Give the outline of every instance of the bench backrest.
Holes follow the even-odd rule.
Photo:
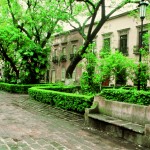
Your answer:
[[[146,106],[134,104],[127,103],[115,101],[107,100],[100,96],[95,96],[94,99],[94,103],[98,103],[98,109],[99,113],[101,113],[110,116],[120,119],[125,120],[136,123],[143,125],[148,124],[150,123],[150,106]]]

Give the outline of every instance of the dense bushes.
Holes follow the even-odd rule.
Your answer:
[[[2,90],[12,93],[27,93],[28,92],[28,88],[32,87],[32,85],[24,85],[14,84],[4,83],[0,83],[0,90]]]
[[[0,82],[0,90],[6,91],[12,93],[22,93],[27,94],[28,92],[28,88],[30,88],[34,86],[41,86],[42,85],[43,87],[43,84],[12,84]],[[47,85],[46,83],[45,85]]]
[[[150,105],[150,92],[148,91],[144,91],[140,90],[142,91],[133,90],[117,89],[103,89],[100,94],[102,96],[109,100],[114,100],[118,101],[131,103],[135,104],[146,105]]]
[[[73,93],[77,93],[81,92],[81,90],[80,86],[76,86],[70,85],[72,86],[66,86],[62,85],[60,86],[56,84],[57,85],[43,87],[42,89],[48,90],[52,90],[62,92]]]
[[[33,87],[28,90],[28,94],[34,99],[39,101],[53,105],[56,105],[54,106],[59,107],[68,110],[72,110],[77,112],[84,113],[85,109],[85,108],[89,108],[92,104],[93,100],[93,96],[87,96],[78,94],[68,93],[56,91],[50,90],[45,90],[50,88],[51,87],[47,88],[43,87]],[[66,88],[67,90],[67,87]]]

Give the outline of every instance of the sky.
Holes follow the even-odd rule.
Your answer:
[[[126,5],[119,10],[114,13],[111,17],[114,16],[121,14],[134,9],[138,8],[138,4],[128,4]],[[123,1],[121,0],[106,0],[106,14],[110,13],[112,9],[113,10],[119,3],[119,2]],[[69,25],[70,24],[63,23],[64,29],[64,31],[67,31],[72,29],[74,28]],[[79,19],[80,24],[84,24],[83,23],[87,17],[85,16],[87,15],[81,15],[83,16],[78,16],[78,21]],[[99,13],[96,18],[96,21],[100,20],[101,16],[101,11],[99,11]],[[75,24],[72,24],[77,27],[79,27]],[[86,23],[88,24],[91,22],[89,21]]]

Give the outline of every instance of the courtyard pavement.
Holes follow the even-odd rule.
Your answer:
[[[28,95],[12,94],[0,91],[0,150],[149,150],[138,145],[134,145],[121,139],[113,137],[102,132],[97,131],[93,129],[89,129],[84,126],[84,119],[82,115],[52,107],[48,105],[29,99]]]

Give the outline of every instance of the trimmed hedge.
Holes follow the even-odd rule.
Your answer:
[[[33,87],[28,90],[28,92],[29,96],[34,99],[38,101],[39,101],[53,105],[54,105],[63,109],[70,110],[77,112],[84,113],[85,109],[85,108],[89,108],[92,104],[93,100],[93,96],[89,96],[76,94],[70,93],[61,92],[52,90],[45,90],[51,87],[44,88],[46,87]]]
[[[43,87],[43,84],[12,84],[1,82],[0,83],[0,90],[6,91],[11,93],[15,93],[26,94],[28,93],[28,89],[34,86],[41,86],[42,85]],[[45,84],[46,87],[48,84]]]
[[[74,93],[78,92],[78,94],[80,90],[81,92],[81,90],[80,86],[76,86],[70,85],[66,86],[62,85],[64,86],[55,85],[51,86],[42,87],[43,88],[41,89],[50,90],[62,92],[70,93]],[[40,88],[41,88],[41,87],[40,87]]]
[[[146,105],[150,105],[150,91],[144,91],[140,90],[142,91],[133,90],[117,89],[103,89],[100,94],[102,96],[109,100],[113,100],[122,102],[126,102],[134,104]]]

